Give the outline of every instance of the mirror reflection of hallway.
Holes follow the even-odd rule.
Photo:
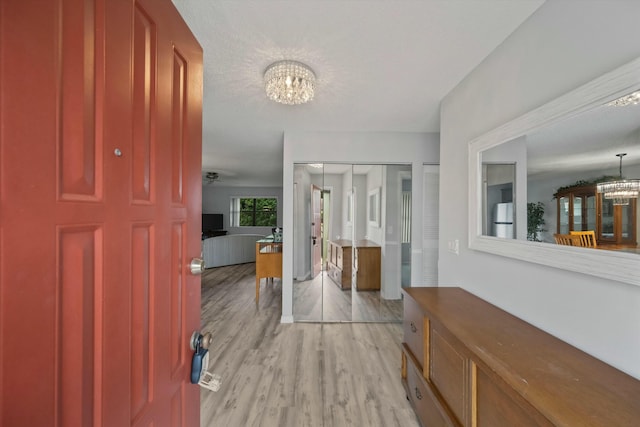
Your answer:
[[[312,183],[311,188],[311,205],[310,226],[311,234],[310,238],[311,246],[310,250],[311,256],[311,277],[314,278],[320,274],[322,270],[322,220],[321,215],[322,191],[320,187]]]
[[[516,167],[514,163],[494,164],[496,163],[483,163],[482,169],[483,189],[483,234],[496,237],[512,239],[515,238],[514,192]]]
[[[411,165],[297,164],[294,168],[294,213],[293,312],[295,321],[332,322],[401,322],[403,309],[400,291],[402,285],[410,280],[411,192]],[[321,268],[319,274],[314,274],[313,237],[321,244]],[[320,194],[320,230],[313,230],[314,194]]]

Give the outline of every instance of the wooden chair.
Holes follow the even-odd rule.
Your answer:
[[[577,246],[582,246],[580,236],[576,235],[568,234],[554,234],[554,238],[556,243],[560,245]]]
[[[570,235],[579,236],[580,238],[580,246],[587,247],[596,248],[597,246],[596,238],[594,230],[589,230],[587,231],[570,231]]]

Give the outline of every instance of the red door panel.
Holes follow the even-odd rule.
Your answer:
[[[188,272],[189,261],[200,254],[202,51],[169,0],[58,0],[44,1],[0,2],[0,426],[82,426],[195,426],[199,425],[199,387],[189,384],[190,362],[189,336],[200,326],[200,279]]]

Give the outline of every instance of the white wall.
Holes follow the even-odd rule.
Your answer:
[[[277,215],[278,225],[282,226],[283,222],[282,197],[283,192],[281,187],[223,187],[218,184],[214,183],[209,185],[203,185],[202,198],[203,208],[203,213],[220,213],[224,215],[224,229],[228,231],[228,234],[256,234],[267,235],[272,233],[271,227],[230,227],[230,201],[232,197],[249,197],[253,196],[262,197],[276,197],[278,201]]]
[[[423,177],[423,163],[439,163],[439,139],[437,133],[356,132],[285,132],[283,152],[283,214],[284,218],[283,249],[283,263],[282,322],[293,322],[292,308],[293,298],[292,286],[293,264],[293,235],[286,230],[293,228],[293,197],[294,163],[329,163],[390,164],[412,164],[412,177]],[[422,260],[422,221],[414,220],[412,231],[412,285],[419,286],[421,282]],[[422,218],[422,180],[414,180],[412,190],[412,219]]]
[[[640,12],[640,1],[566,1],[547,2],[462,81],[441,103],[441,163],[440,248],[439,283],[444,286],[460,286],[618,368],[640,379],[640,287],[470,250],[468,245],[468,141],[640,56],[640,27],[637,23]],[[447,251],[447,241],[461,239],[459,256]]]

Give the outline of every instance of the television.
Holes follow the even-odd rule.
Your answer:
[[[222,230],[224,227],[223,218],[223,214],[202,214],[202,232],[205,233],[211,231]]]

